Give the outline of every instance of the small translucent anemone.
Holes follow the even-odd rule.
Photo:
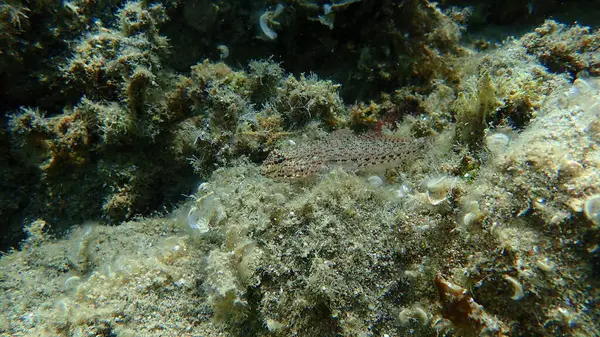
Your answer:
[[[188,226],[192,229],[197,231],[201,234],[205,233],[209,231],[208,221],[196,206],[192,206],[189,211],[187,218]]]
[[[262,38],[266,40],[275,40],[278,35],[270,26],[276,26],[280,24],[274,20],[283,12],[284,6],[279,3],[274,11],[267,11],[260,16],[259,21],[259,26],[263,34]]]
[[[430,204],[435,206],[440,204],[447,200],[450,195],[452,190],[456,184],[456,180],[454,178],[447,176],[439,176],[435,177],[426,178],[422,183],[422,187],[423,186],[426,192],[427,200]]]
[[[463,217],[463,226],[468,227],[481,219],[483,215],[481,211],[480,210],[479,204],[477,201],[473,200],[468,202],[464,205],[464,209],[465,213]]]
[[[222,60],[226,59],[229,55],[229,48],[225,45],[218,45],[216,49],[219,51],[220,55],[220,59]]]
[[[374,175],[369,177],[368,178],[367,180],[370,185],[375,188],[379,187],[383,185],[383,180],[378,176]]]
[[[499,155],[507,151],[510,141],[510,137],[503,133],[495,133],[486,137],[485,141],[487,149],[492,153],[496,155]]]
[[[585,201],[584,209],[584,213],[587,218],[596,226],[600,226],[600,195],[593,195]]]
[[[188,212],[187,217],[187,223],[190,228],[200,234],[206,233],[210,230],[210,226],[218,223],[224,216],[224,212],[218,199],[212,191],[197,199],[195,205],[192,206]]]
[[[514,291],[513,296],[511,296],[511,299],[515,300],[519,300],[523,298],[524,296],[524,292],[523,287],[520,282],[516,279],[504,273],[503,277],[512,287]]]
[[[402,325],[406,325],[413,321],[418,322],[425,326],[429,323],[430,319],[428,314],[419,303],[415,303],[411,308],[406,308],[402,310],[399,314],[399,320]]]

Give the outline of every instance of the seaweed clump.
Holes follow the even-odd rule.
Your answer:
[[[304,125],[313,121],[329,125],[333,119],[341,119],[345,109],[334,82],[319,80],[316,76],[296,78],[290,74],[283,82],[284,72],[276,62],[267,60],[250,62],[247,71],[233,69],[221,62],[214,63],[207,60],[192,66],[188,75],[179,75],[164,67],[163,60],[170,50],[167,39],[159,33],[159,28],[167,19],[167,8],[158,3],[127,2],[117,13],[118,21],[108,28],[98,23],[74,45],[74,54],[61,65],[62,77],[67,83],[64,91],[69,101],[58,114],[33,107],[23,107],[10,113],[4,139],[7,144],[6,155],[23,168],[18,177],[27,176],[26,190],[37,189],[39,195],[34,202],[21,201],[20,205],[8,204],[15,228],[20,226],[19,216],[43,217],[55,223],[59,229],[87,219],[104,219],[111,222],[118,222],[162,208],[167,209],[180,200],[182,194],[188,194],[194,181],[241,155],[259,158],[293,125]],[[152,158],[153,165],[147,165],[148,158]]]
[[[224,333],[235,335],[385,335],[454,333],[464,335],[597,334],[598,290],[593,269],[598,257],[598,230],[588,204],[598,193],[598,81],[591,79],[564,86],[548,97],[537,116],[502,148],[495,148],[480,164],[477,175],[471,178],[457,172],[463,154],[451,152],[453,129],[432,137],[436,146],[427,148],[423,157],[411,161],[386,185],[370,183],[365,177],[337,169],[327,173],[312,184],[301,185],[260,176],[258,165],[242,161],[215,171],[183,208],[171,215],[137,220],[114,227],[98,225],[75,228],[69,237],[55,241],[44,233],[47,223],[39,220],[28,226],[30,238],[19,251],[10,252],[0,260],[2,273],[3,301],[8,304],[2,329],[8,333],[48,331],[55,334],[76,332],[122,334],[140,331],[149,336],[191,333],[212,336]],[[24,312],[37,319],[38,325],[22,319]],[[23,281],[40,282],[34,287],[24,287]]]
[[[544,24],[537,28],[532,33],[526,34],[523,38],[523,43],[531,54],[535,55],[540,61],[544,65],[554,72],[561,73],[566,73],[574,78],[580,75],[589,76],[596,76],[600,75],[600,61],[597,56],[597,51],[600,47],[600,30],[578,25],[570,27],[552,20],[547,20]]]

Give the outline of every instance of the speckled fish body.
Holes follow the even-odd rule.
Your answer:
[[[422,150],[424,142],[418,139],[405,139],[387,136],[377,133],[371,133],[356,135],[348,130],[339,130],[322,139],[291,146],[286,150],[273,150],[261,166],[261,173],[266,176],[274,178],[287,178],[291,179],[311,177],[338,167],[353,171],[380,171],[396,166],[410,158],[414,158],[416,154]]]

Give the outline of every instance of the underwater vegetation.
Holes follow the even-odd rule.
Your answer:
[[[3,105],[0,135],[0,211],[3,221],[0,267],[0,334],[18,336],[599,336],[600,313],[598,274],[600,247],[600,88],[597,29],[545,20],[557,5],[509,1],[501,11],[496,0],[471,5],[452,0],[439,5],[425,0],[393,1],[209,1],[205,0],[97,2],[76,1],[59,3],[6,1],[0,5],[0,67]],[[495,10],[497,15],[490,23],[501,24],[511,17],[533,24],[525,33],[493,44],[471,26],[481,29]]]

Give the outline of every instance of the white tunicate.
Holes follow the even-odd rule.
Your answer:
[[[368,176],[367,180],[370,185],[375,188],[379,187],[383,185],[383,180],[378,176],[374,175],[369,177]]]
[[[595,226],[600,226],[600,195],[594,195],[587,199],[584,206],[584,213],[587,218],[593,222]]]

